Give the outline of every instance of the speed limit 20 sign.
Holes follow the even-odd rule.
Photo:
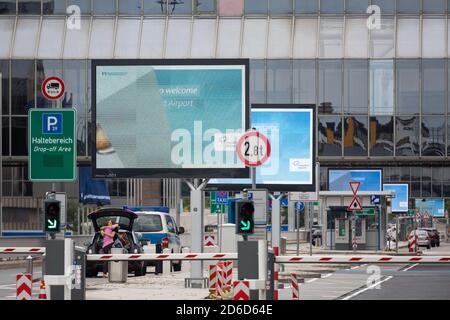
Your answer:
[[[236,146],[236,151],[239,158],[246,166],[251,167],[255,167],[259,166],[263,164],[269,159],[271,150],[270,143],[267,137],[263,134],[257,131],[253,130],[245,133],[241,137],[238,142]]]
[[[49,100],[53,101],[58,100],[64,95],[65,89],[65,85],[62,79],[58,77],[52,76],[54,77],[49,77],[44,80],[42,84],[41,90],[44,97]]]

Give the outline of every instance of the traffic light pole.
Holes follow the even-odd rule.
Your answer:
[[[278,249],[280,245],[280,240],[281,236],[280,232],[281,222],[281,213],[280,215],[281,208],[281,199],[283,195],[282,193],[278,194],[280,195],[270,194],[269,195],[272,200],[272,212],[271,219],[272,229],[272,233],[271,240],[272,248],[277,248],[278,251]]]
[[[205,179],[200,183],[199,179],[194,179],[193,183],[190,181],[184,180],[190,189],[190,201],[191,223],[191,248],[192,252],[199,253],[203,253],[204,216],[204,209],[203,192],[204,188],[208,182],[208,179]],[[191,287],[203,287],[203,261],[191,261]]]

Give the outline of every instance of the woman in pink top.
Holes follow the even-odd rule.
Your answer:
[[[103,251],[105,254],[109,254],[114,242],[115,231],[112,231],[120,226],[118,225],[120,224],[114,224],[113,225],[112,220],[108,220],[105,225],[100,228],[102,237],[103,235],[103,242],[102,247]],[[105,262],[103,266],[103,277],[107,277],[108,271],[108,262]]]

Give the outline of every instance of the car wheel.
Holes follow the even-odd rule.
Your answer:
[[[144,268],[142,265],[140,266],[135,270],[134,274],[136,277],[141,276],[145,275],[144,274]]]
[[[429,243],[427,246],[427,249],[431,249],[431,245]]]
[[[88,270],[86,268],[86,277],[91,278],[93,277],[97,277],[98,273],[99,272]]]

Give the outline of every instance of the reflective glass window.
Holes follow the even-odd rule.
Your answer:
[[[240,16],[243,14],[244,0],[218,0],[219,10],[219,15],[224,16]]]
[[[216,32],[216,19],[195,19],[193,23],[193,32],[191,46],[191,58],[214,58],[215,54],[215,46],[214,46],[217,33]]]
[[[319,44],[319,57],[324,58],[339,58],[343,56],[343,40],[344,20],[340,18],[320,18]]]
[[[320,0],[320,12],[323,13],[330,14],[335,13],[343,13],[344,11],[344,0]]]
[[[446,87],[445,83],[446,71],[446,65],[444,60],[426,60],[424,59],[422,63],[423,77],[422,109],[422,114],[444,114],[446,109]]]
[[[119,18],[117,24],[116,38],[115,51],[115,58],[138,58],[139,54],[140,37],[141,21],[139,18]]]
[[[142,12],[142,1],[140,0],[119,0],[118,3],[119,5],[118,10],[119,14],[123,14],[138,15]]]
[[[293,60],[293,93],[294,103],[315,104],[316,102],[316,64],[315,60]]]
[[[368,114],[368,65],[367,60],[344,60],[344,113],[359,113]]]
[[[66,33],[65,37],[63,58],[68,59],[85,59],[88,54],[89,45],[90,25],[90,18],[86,17],[81,19],[80,24],[81,29],[66,29]]]
[[[342,60],[319,60],[319,113],[341,113],[342,109]]]
[[[379,116],[381,117],[370,117],[370,124],[369,129],[370,135],[369,137],[370,153],[371,156],[392,156],[394,148],[393,133],[394,130],[393,117]]]
[[[293,57],[296,58],[316,58],[317,54],[317,29],[318,19],[310,19],[298,18],[295,22]]]
[[[46,18],[42,20],[42,22],[37,57],[45,59],[58,59],[62,58],[62,51],[64,31],[66,24],[66,20],[62,18]]]
[[[369,0],[346,0],[345,3],[345,9],[346,13],[366,13],[367,9],[369,5]]]
[[[403,18],[405,19],[397,19],[397,40],[396,38],[397,45],[397,57],[408,58],[413,58],[420,57],[421,54],[420,49],[420,19]]]
[[[216,9],[216,0],[194,0],[195,7],[196,13],[215,13]]]
[[[140,47],[140,58],[163,58],[163,49],[165,30],[165,20],[161,19],[144,19],[142,26],[142,35]]]
[[[374,58],[390,58],[394,57],[394,50],[395,28],[395,20],[391,18],[383,17],[381,20],[381,24],[379,29],[374,29],[370,30],[370,56]]]
[[[400,180],[404,182],[409,182],[411,177],[410,172],[410,167],[401,167],[401,175]]]
[[[80,157],[86,155],[87,143],[87,125],[86,121],[87,101],[87,60],[63,60],[63,71],[62,75],[66,86],[66,92],[62,100],[62,104],[63,108],[76,108],[77,112],[77,153]]]
[[[10,55],[11,44],[13,36],[13,33],[15,25],[15,18],[11,17],[12,18],[4,18],[0,19],[0,39],[2,39],[2,41],[0,41],[0,58],[9,59]]]
[[[15,141],[15,143],[11,143],[11,156],[26,156],[28,153],[27,122],[27,117],[11,117],[11,141]]]
[[[419,126],[419,117],[409,116],[402,117],[396,117],[396,156],[419,156],[420,127]]]
[[[358,19],[350,18],[346,20],[345,35],[345,58],[368,58],[368,32],[366,19]]]
[[[293,12],[293,1],[291,0],[269,0],[269,14],[273,15],[276,14],[292,14]]]
[[[66,4],[66,0],[43,0],[42,5],[42,11],[44,15],[48,15],[57,14],[61,15],[62,14],[66,14],[66,10],[67,8]],[[89,6],[89,11],[85,12],[81,11],[82,15],[84,13],[89,13],[90,11],[90,7]],[[70,1],[73,2],[78,2],[76,1]]]
[[[396,60],[396,75],[397,87],[396,91],[397,95],[397,114],[419,114],[420,80],[420,60]]]
[[[103,19],[99,18],[92,21],[91,35],[89,51],[89,58],[112,58],[113,54],[114,31],[115,25],[115,19]]]
[[[166,41],[166,49],[165,58],[187,58],[190,54],[189,50],[191,41],[191,19],[169,19],[167,28]]]
[[[268,50],[267,57],[268,59],[277,58],[287,58],[291,56],[291,37],[292,23],[292,19],[281,19],[271,19],[269,25],[269,29]]]
[[[319,137],[318,150],[318,156],[342,156],[342,122],[340,116],[320,116],[318,120],[318,133]]]
[[[422,116],[422,156],[445,156],[445,118],[437,116]]]
[[[369,66],[370,64],[370,113],[373,115],[392,115],[394,110],[394,91],[393,60],[371,60]]]
[[[446,50],[447,48],[446,43],[447,39],[446,34],[446,19],[431,18],[427,18],[422,20],[422,58],[439,58],[446,57]]]
[[[450,116],[447,121],[448,128],[447,133],[448,131],[447,142],[447,156],[450,156]],[[447,169],[450,171],[450,168]],[[450,179],[449,180],[450,182]]]
[[[240,57],[240,43],[241,23],[241,19],[220,19],[218,27],[217,46],[217,58],[235,58]]]
[[[41,14],[41,0],[18,0],[18,10],[19,14],[32,14],[37,15]]]
[[[16,14],[16,0],[0,0],[0,14],[5,14],[12,15]]]
[[[4,116],[5,115],[9,114],[9,60],[0,60],[0,64],[1,84],[1,103],[2,105],[1,112]]]
[[[422,182],[422,188],[421,197],[431,197],[431,182]]]
[[[265,60],[250,60],[250,103],[266,103],[265,94],[266,90],[265,85],[266,87],[265,74]]]
[[[36,90],[37,102],[36,107],[41,108],[47,108],[56,107],[56,102],[51,101],[46,99],[42,94],[41,89],[42,84],[46,78],[52,76],[56,76],[62,78],[62,60],[36,60]]]
[[[15,34],[15,38],[13,50],[13,58],[34,58],[37,39],[40,23],[40,18],[35,18],[23,17],[18,19]]]
[[[344,117],[344,156],[367,156],[367,143],[368,133],[367,122],[368,120],[366,116],[356,116],[352,117]]]
[[[446,7],[446,1],[444,0],[423,0],[423,12],[426,13],[445,13]]]
[[[431,192],[431,197],[441,197],[442,195],[442,182],[440,181],[436,182],[434,182],[432,183]]]
[[[260,59],[266,58],[267,40],[267,19],[246,19],[244,23],[244,28],[242,46],[242,55],[245,57]]]
[[[291,103],[292,99],[292,73],[291,60],[267,60],[267,103]]]
[[[396,3],[395,5],[396,0],[371,0],[371,4],[379,6],[382,14],[390,14],[395,13]]]
[[[268,10],[268,0],[245,0],[244,3],[244,13],[247,14],[267,14]]]
[[[318,11],[318,5],[319,1],[315,0],[295,0],[295,9],[296,13],[304,14],[309,13],[317,13]]]
[[[24,115],[28,113],[29,108],[33,108],[35,105],[35,64],[33,60],[12,60],[11,63],[11,114],[17,114]]]
[[[79,7],[82,15],[86,15],[91,14],[91,0],[67,0],[67,6],[75,5]]]
[[[420,11],[420,0],[398,0],[397,7],[397,12],[400,13],[419,13]]]
[[[9,155],[9,146],[10,138],[9,140],[10,135],[9,133],[10,127],[10,123],[9,125],[10,118],[8,117],[1,117],[2,121],[2,155],[7,156]]]
[[[93,14],[97,15],[110,14],[108,15],[115,14],[116,10],[116,0],[93,0]],[[155,0],[151,0],[155,2],[157,1]],[[147,1],[149,0],[145,0],[143,1]]]
[[[421,185],[420,181],[413,181],[410,186],[410,196],[413,197],[420,197],[421,195]]]

